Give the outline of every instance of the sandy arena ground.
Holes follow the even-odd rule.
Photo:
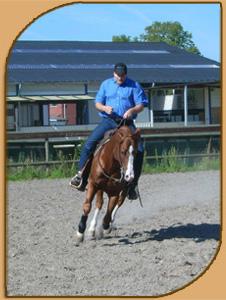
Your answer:
[[[117,228],[107,237],[101,240],[90,240],[87,236],[82,245],[76,247],[75,236],[75,229],[80,219],[84,193],[72,190],[68,185],[68,180],[38,180],[19,182],[9,182],[8,187],[8,255],[7,261],[8,275],[7,292],[8,296],[87,296],[151,296],[162,295],[176,290],[191,282],[202,273],[210,264],[218,249],[220,236],[220,176],[218,171],[148,175],[142,175],[140,182],[140,190],[143,202],[144,208],[140,208],[139,201],[130,202],[128,199],[117,214],[116,223]]]

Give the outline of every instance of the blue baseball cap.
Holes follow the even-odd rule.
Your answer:
[[[119,76],[126,75],[127,73],[127,68],[126,64],[122,63],[119,63],[115,64],[114,68],[114,72]]]

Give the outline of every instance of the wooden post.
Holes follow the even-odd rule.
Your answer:
[[[210,87],[205,87],[204,90],[204,102],[205,118],[205,124],[207,125],[211,124],[211,110],[210,93]]]
[[[45,141],[45,161],[48,162],[49,160],[49,142],[47,138]]]
[[[149,118],[150,126],[153,127],[154,127],[154,122],[153,109],[153,105],[152,94],[152,90],[149,90],[148,93],[148,98],[149,108],[148,106],[149,110]]]
[[[16,133],[19,129],[19,108],[18,107],[19,103],[15,105],[15,127]]]

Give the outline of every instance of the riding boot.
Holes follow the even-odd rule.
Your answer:
[[[88,180],[90,173],[92,163],[93,159],[93,154],[91,154],[86,163],[82,171],[83,187],[85,188],[88,182]]]
[[[80,191],[85,191],[86,185],[87,187],[88,179],[91,167],[93,156],[94,155],[91,155],[85,164],[85,165],[81,171],[77,171],[79,172],[71,179],[70,184],[71,187],[75,188]]]
[[[140,177],[142,170],[143,160],[144,156],[144,152],[138,151],[138,152],[134,160],[134,179],[130,185],[129,184],[128,195],[128,199],[132,200],[136,200],[139,196],[138,185],[138,181]]]

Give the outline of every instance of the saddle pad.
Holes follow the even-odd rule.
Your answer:
[[[105,144],[110,141],[111,137],[117,130],[117,128],[114,129],[110,130],[109,130],[105,133],[104,137],[98,144],[96,149],[94,153],[94,157],[102,147]]]

